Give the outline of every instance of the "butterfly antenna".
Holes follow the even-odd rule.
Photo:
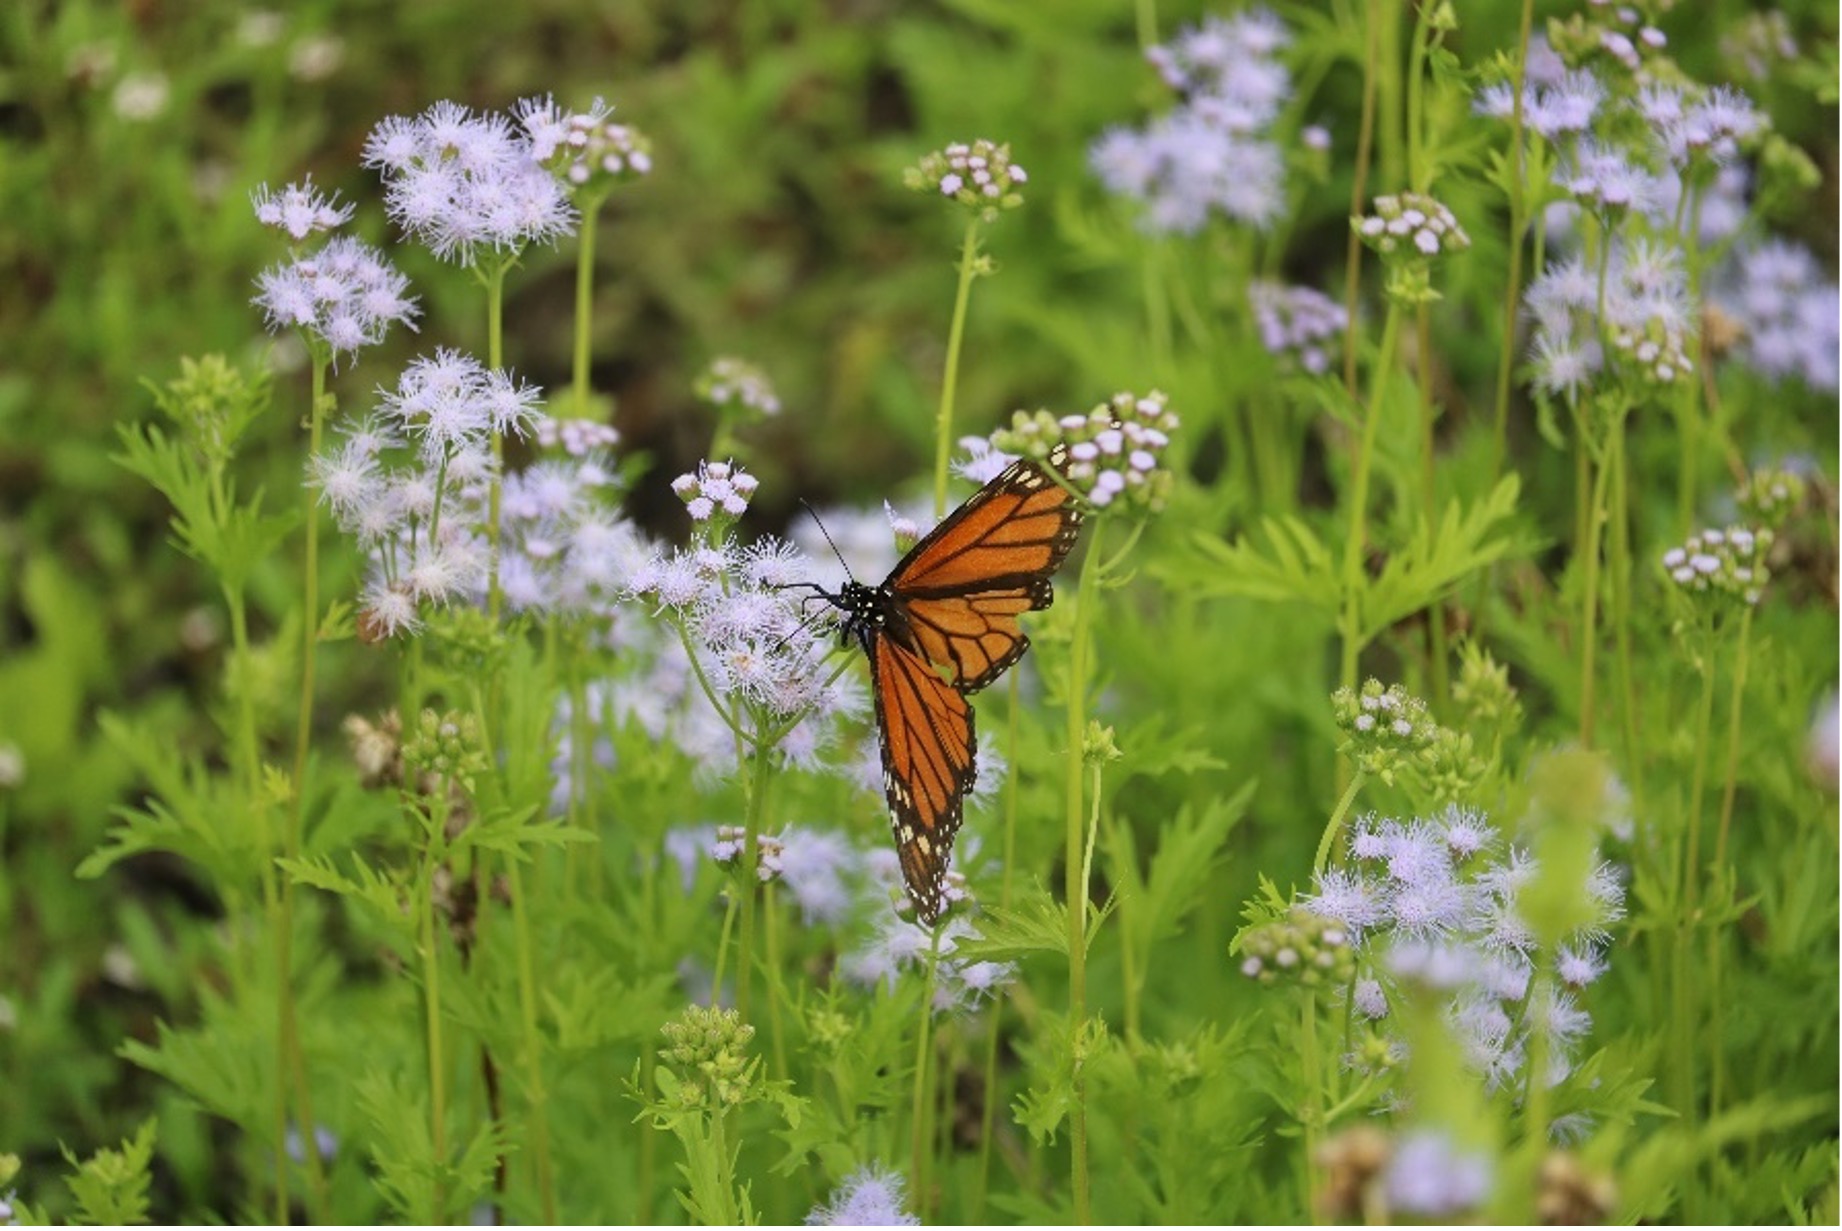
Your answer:
[[[812,518],[850,580],[856,580],[848,564],[816,512],[805,499],[801,498],[799,502]]]

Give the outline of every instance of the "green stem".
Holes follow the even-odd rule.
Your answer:
[[[585,196],[581,204],[581,224],[579,229],[572,360],[572,391],[577,417],[588,418],[590,413],[590,369],[596,236],[602,195]]]
[[[1512,96],[1511,155],[1515,161],[1509,188],[1510,233],[1509,238],[1509,267],[1503,303],[1503,341],[1496,379],[1491,477],[1492,486],[1501,474],[1507,458],[1507,427],[1512,376],[1515,365],[1517,324],[1522,286],[1524,234],[1528,226],[1525,188],[1524,97],[1527,57],[1531,34],[1534,0],[1521,0],[1517,52],[1511,79]]]
[[[314,1145],[315,1122],[312,1095],[299,1038],[298,1012],[294,993],[292,952],[294,884],[291,876],[280,877],[277,925],[275,930],[278,1030],[281,1072],[289,1074],[298,1115],[313,1220],[326,1221],[326,1191],[321,1159]],[[299,857],[303,837],[308,755],[310,751],[315,690],[315,670],[320,616],[318,590],[320,516],[314,491],[304,488],[305,561],[303,567],[303,643],[292,796],[281,852],[290,859]],[[311,458],[320,452],[328,398],[326,391],[327,362],[316,359],[312,367],[308,452]]]
[[[970,1225],[982,1222],[989,1187],[991,1156],[997,1106],[998,1056],[1006,995],[1001,989],[994,998],[987,1036],[983,1086],[984,1096],[978,1177],[967,1220]],[[1001,886],[999,904],[1001,911],[1009,912],[1013,898],[1013,870],[1015,865],[1019,775],[1014,771],[1007,774],[1004,788],[1005,808]],[[1007,765],[1016,766],[1020,744],[1019,717],[1021,704],[1020,675],[1013,671],[1009,674],[1006,742]]]
[[[1141,51],[1148,50],[1157,43],[1157,20],[1155,0],[1136,0],[1136,23],[1138,40]]]
[[[1638,705],[1632,661],[1632,597],[1633,575],[1630,541],[1630,511],[1625,420],[1621,415],[1614,422],[1607,462],[1612,472],[1612,502],[1610,556],[1613,606],[1626,773],[1630,775],[1635,815],[1644,815],[1642,803],[1645,795],[1638,739]]]
[[[1749,604],[1743,612],[1731,691],[1725,780],[1714,858],[1715,873],[1734,881],[1728,865],[1728,845],[1738,780],[1744,691],[1748,672],[1750,639],[1753,609]],[[1712,1019],[1709,1112],[1711,1118],[1720,1115],[1725,1083],[1724,1015],[1716,1013]],[[1722,1004],[1722,987],[1726,952],[1725,935],[1719,928],[1709,928],[1709,978],[1710,1004]]]
[[[1358,768],[1337,804],[1320,840],[1313,864],[1313,881],[1329,866],[1336,839],[1343,829],[1350,806],[1366,779],[1365,772]]]
[[[1420,395],[1422,438],[1422,510],[1429,540],[1439,524],[1435,475],[1435,426],[1436,409],[1424,369],[1431,351],[1430,307],[1422,302],[1416,310],[1416,346],[1421,369],[1415,376]],[[1431,701],[1435,711],[1443,713],[1450,695],[1448,651],[1444,605],[1442,600],[1435,599],[1427,608],[1429,669]]]
[[[926,1218],[928,1211],[929,1112],[930,1107],[933,1006],[936,984],[941,929],[937,926],[931,933],[916,1046],[912,1103],[911,1144],[911,1181],[917,1215]]]
[[[1606,515],[1607,493],[1613,468],[1610,464],[1611,437],[1622,430],[1623,409],[1613,411],[1613,421],[1608,427],[1608,441],[1593,480],[1584,547],[1585,578],[1583,587],[1580,647],[1581,662],[1580,741],[1584,748],[1593,748],[1596,714],[1596,666],[1598,635],[1599,593],[1601,574],[1601,539]]]
[[[758,890],[759,844],[770,765],[772,746],[762,741],[752,748],[753,765],[745,803],[745,846],[741,892],[741,926],[737,962],[737,1009],[744,1023],[749,1021]]]
[[[1361,114],[1351,192],[1349,214],[1352,219],[1361,216],[1366,203],[1368,181],[1374,150],[1376,102],[1380,55],[1381,0],[1368,0],[1365,9],[1365,57]],[[1344,383],[1351,398],[1355,397],[1357,389],[1357,315],[1363,245],[1353,224],[1347,239],[1345,293],[1346,329],[1344,355]]]
[[[542,1057],[543,1043],[537,1012],[538,995],[533,942],[526,894],[523,886],[520,860],[507,855],[506,870],[512,903],[517,956],[521,1021],[524,1039],[530,1142],[535,1164],[543,1222],[550,1225],[557,1224],[556,1206]]]
[[[967,225],[959,263],[958,280],[948,342],[936,427],[936,457],[934,490],[936,519],[944,518],[947,507],[947,481],[953,437],[953,415],[962,343],[970,290],[977,268],[979,223],[976,213]]]
[[[1101,541],[1106,519],[1094,518],[1078,584],[1067,681],[1065,883],[1070,971],[1069,998],[1069,1028],[1078,1049],[1086,1014],[1086,921],[1087,909],[1086,859],[1083,847],[1086,813],[1083,803],[1083,750],[1086,727],[1085,703],[1089,669],[1089,642],[1094,605],[1097,601]],[[1073,1078],[1074,1101],[1071,1116],[1071,1163],[1075,1222],[1082,1225],[1090,1221],[1085,1082],[1082,1061],[1077,1054]]]
[[[1315,991],[1306,991],[1302,999],[1299,1042],[1304,1090],[1301,1110],[1303,1198],[1305,1220],[1315,1224],[1318,1220],[1318,1202],[1315,1195],[1316,1161],[1323,1124],[1324,1106],[1323,1066],[1318,1035],[1318,1017]]]
[[[490,565],[488,597],[488,614],[496,625],[502,608],[499,560],[501,532],[502,476],[505,455],[503,433],[495,427],[491,434],[494,469],[489,486],[488,535]],[[510,258],[494,257],[481,266],[481,275],[487,291],[488,337],[488,367],[495,371],[503,368],[503,292],[505,276],[511,262]]]
[[[443,1179],[448,1160],[446,1124],[446,1065],[441,1024],[441,994],[439,949],[440,917],[434,898],[433,881],[438,859],[436,851],[446,818],[438,813],[430,824],[421,878],[419,906],[423,921],[422,953],[424,978],[425,1026],[429,1070],[431,1146],[437,1172],[432,1185],[432,1203],[429,1222],[445,1222],[445,1183]]]
[[[1398,301],[1390,300],[1385,320],[1382,340],[1371,385],[1360,441],[1353,468],[1350,521],[1343,565],[1344,611],[1342,621],[1342,654],[1340,680],[1342,687],[1355,688],[1359,655],[1365,641],[1362,634],[1363,556],[1366,539],[1368,498],[1377,434],[1400,335],[1402,310]]]
[[[709,1006],[714,1007],[721,1002],[721,985],[726,969],[727,956],[736,919],[739,912],[738,895],[731,891],[720,931],[713,973]]]

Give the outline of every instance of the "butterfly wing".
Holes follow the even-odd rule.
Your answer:
[[[900,562],[884,586],[891,594],[898,622],[924,658],[951,671],[954,689],[968,693],[983,689],[1020,658],[1029,644],[1016,618],[1023,612],[1048,607],[1054,594],[1048,578],[1059,568],[1077,538],[1083,514],[1072,496],[1038,463],[1025,459],[1014,462],[925,537]],[[1060,466],[1059,448],[1048,464]]]
[[[931,927],[941,912],[950,851],[963,814],[963,798],[976,779],[974,718],[967,699],[914,651],[885,635],[874,638],[871,657],[873,689],[881,744],[885,789],[891,812],[891,822],[908,891],[921,921]]]

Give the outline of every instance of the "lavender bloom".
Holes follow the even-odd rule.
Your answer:
[[[1523,120],[1527,127],[1551,142],[1557,142],[1589,131],[1595,114],[1605,98],[1606,90],[1599,78],[1589,70],[1567,71],[1558,81],[1541,85],[1525,78],[1523,97]],[[1474,110],[1481,114],[1503,119],[1512,118],[1514,111],[1514,94],[1510,82],[1499,82],[1483,89],[1474,103]]]
[[[1066,447],[1068,459],[1062,473],[1069,483],[1095,507],[1106,508],[1118,498],[1133,506],[1154,512],[1161,508],[1174,479],[1170,470],[1162,466],[1163,456],[1181,420],[1168,407],[1167,395],[1155,390],[1142,396],[1123,391],[1084,415],[1054,416],[1045,411],[1015,413],[1011,427],[993,433],[994,446],[1037,459],[1046,458],[1058,444]]]
[[[694,388],[697,396],[719,410],[737,409],[755,417],[775,416],[781,411],[781,402],[765,372],[758,366],[731,356],[723,356],[714,360],[706,371],[697,378]]]
[[[831,1203],[813,1208],[804,1221],[809,1225],[856,1226],[918,1226],[920,1220],[903,1209],[903,1180],[900,1175],[877,1164],[870,1164],[860,1169],[845,1180],[833,1194]]]
[[[532,133],[495,114],[477,115],[463,105],[441,101],[416,118],[390,116],[373,130],[364,149],[364,165],[378,169],[385,183],[387,211],[405,235],[427,245],[439,258],[470,267],[485,250],[512,254],[532,242],[549,242],[575,231],[577,217],[558,181],[538,159]]]
[[[913,191],[936,193],[971,210],[984,221],[993,222],[1001,210],[1017,208],[1024,200],[1019,189],[1029,180],[1025,169],[1012,161],[1010,147],[982,138],[970,143],[956,142],[924,156],[919,163],[905,172],[905,184]]]
[[[1487,1153],[1460,1149],[1444,1131],[1418,1130],[1402,1138],[1395,1149],[1382,1182],[1389,1206],[1395,1212],[1435,1219],[1448,1218],[1481,1205],[1490,1195],[1494,1167]]]
[[[1281,19],[1266,7],[1255,7],[1225,18],[1211,17],[1178,33],[1170,42],[1150,48],[1145,55],[1170,87],[1193,99],[1210,98],[1225,104],[1240,132],[1268,127],[1292,91],[1288,70],[1273,57],[1291,42],[1290,31]]]
[[[1294,363],[1311,375],[1320,375],[1330,370],[1333,351],[1348,327],[1348,314],[1343,306],[1317,290],[1307,287],[1292,287],[1257,280],[1249,286],[1248,296],[1263,346],[1271,354]]]
[[[1604,320],[1598,317],[1601,305],[1598,273],[1577,256],[1551,265],[1526,293],[1524,303],[1535,324],[1532,351],[1534,384],[1546,393],[1574,399],[1604,373],[1607,363],[1601,340],[1611,341],[1614,361],[1647,383],[1667,384],[1687,378],[1694,370],[1688,355],[1694,343],[1695,316],[1688,299],[1686,275],[1677,250],[1644,243],[1617,246],[1610,258],[1603,297]]]
[[[1351,220],[1353,225],[1365,244],[1384,256],[1417,254],[1419,258],[1430,258],[1445,252],[1462,251],[1470,246],[1469,237],[1447,206],[1430,196],[1416,192],[1379,196],[1371,203],[1375,213]]]
[[[809,828],[789,826],[780,836],[780,876],[807,923],[838,923],[848,914],[853,901],[845,879],[859,867],[859,855],[847,840],[837,833]]]
[[[1136,201],[1143,207],[1142,224],[1150,232],[1191,234],[1202,228],[1212,212],[1264,230],[1285,211],[1284,160],[1277,143],[1233,129],[1207,105],[1193,104],[1175,110],[1141,130],[1116,128],[1103,135],[1090,150],[1090,164],[1109,191]]]
[[[966,453],[965,460],[954,462],[953,469],[955,473],[978,485],[982,486],[1001,473],[1015,459],[1015,455],[996,448],[988,438],[975,436],[960,437],[958,443]]]
[[[1717,286],[1714,298],[1744,330],[1737,352],[1741,360],[1774,382],[1796,377],[1814,390],[1833,394],[1838,388],[1839,315],[1837,285],[1807,248],[1775,238],[1739,253]]]
[[[407,296],[408,281],[377,249],[349,237],[335,237],[317,251],[263,272],[256,281],[261,291],[252,301],[264,311],[265,323],[270,332],[295,327],[329,350],[334,359],[382,341],[391,325],[400,323],[414,331],[418,310],[414,297]]]
[[[759,481],[728,462],[700,462],[697,470],[680,476],[672,482],[672,489],[686,505],[687,511],[696,524],[717,521],[719,525],[726,525],[743,515]]]
[[[336,229],[352,217],[353,206],[338,204],[336,193],[329,197],[322,196],[315,188],[310,175],[303,183],[288,185],[277,193],[264,183],[252,195],[252,204],[260,224],[283,231],[296,241],[304,240],[312,233]]]
[[[867,988],[883,982],[892,988],[905,970],[924,974],[935,934],[887,909],[877,917],[875,932],[867,944],[847,952],[840,959],[839,968],[847,980]],[[1014,978],[1015,970],[1009,963],[969,962],[955,955],[961,942],[977,934],[962,915],[954,914],[940,930],[935,965],[934,1013],[948,1013],[965,1009],[990,996]],[[900,882],[900,868],[894,868],[894,877]],[[870,862],[873,869],[879,861],[873,857]],[[894,852],[882,846],[883,851],[892,856]]]

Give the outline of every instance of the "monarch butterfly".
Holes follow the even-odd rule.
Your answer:
[[[1076,541],[1083,514],[1073,496],[1036,461],[1015,461],[913,546],[878,587],[849,580],[837,592],[818,592],[842,612],[841,640],[859,644],[869,658],[887,798],[902,871],[919,919],[931,927],[941,914],[952,843],[962,821],[963,799],[976,780],[975,718],[966,697],[996,680],[1029,646],[1016,617],[1051,605],[1051,578]],[[1066,453],[1058,447],[1047,463],[1060,470]]]

